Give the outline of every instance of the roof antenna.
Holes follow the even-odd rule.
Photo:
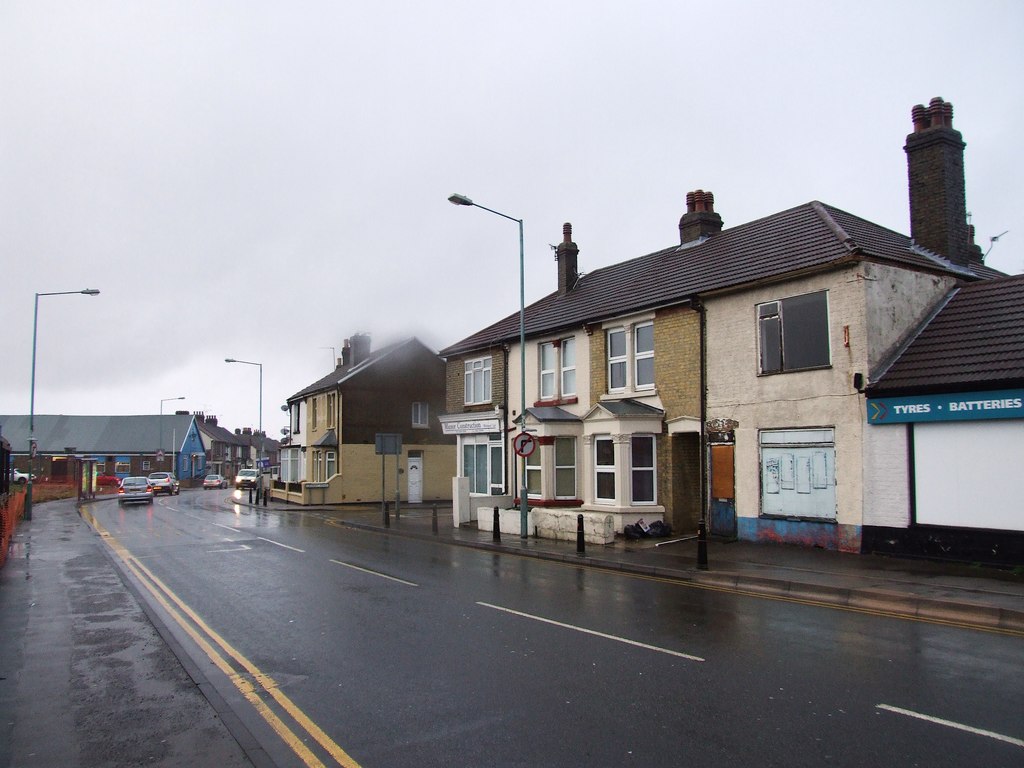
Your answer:
[[[986,258],[992,249],[995,243],[1002,237],[1010,231],[1006,230],[998,235],[990,237],[990,246],[986,251],[983,258]]]

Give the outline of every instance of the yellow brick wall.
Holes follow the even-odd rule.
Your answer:
[[[500,347],[490,349],[447,360],[446,370],[446,403],[447,413],[451,414],[479,410],[491,410],[503,402],[507,372],[504,349]],[[465,406],[465,361],[481,358],[491,356],[491,403],[471,406]]]
[[[655,371],[656,385],[668,420],[682,416],[700,418],[700,330],[699,313],[683,306],[658,311],[654,321]]]

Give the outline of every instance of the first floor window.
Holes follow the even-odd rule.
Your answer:
[[[561,348],[561,396],[566,397],[576,394],[576,369],[575,338],[567,338],[562,341]]]
[[[595,450],[595,499],[602,501],[612,502],[616,499],[615,480],[615,464],[614,445],[611,437],[599,437],[594,440]]]
[[[631,438],[631,478],[632,504],[653,504],[655,500],[655,450],[654,435],[636,435]]]
[[[424,402],[414,402],[412,405],[412,426],[416,428],[427,428],[429,425],[429,413],[428,404]]]
[[[464,400],[465,404],[491,403],[491,357],[472,360],[467,360],[464,367],[465,373],[465,395]]]
[[[827,291],[821,291],[757,305],[757,311],[760,353],[760,370],[762,374],[778,373],[830,366],[830,353]]]
[[[541,459],[540,455],[541,451],[537,448],[525,459],[526,469],[526,484],[528,496],[537,497],[542,495],[541,472]]]
[[[576,499],[576,437],[560,437],[555,439],[555,497],[561,499]]]
[[[653,323],[647,323],[636,326],[634,332],[635,388],[649,388],[655,385],[654,367],[654,328]]]
[[[608,384],[609,391],[624,390],[626,386],[627,362],[626,337],[624,329],[619,328],[607,331],[607,338]]]
[[[540,396],[542,400],[550,400],[556,398],[558,394],[556,387],[556,347],[554,342],[540,343]]]

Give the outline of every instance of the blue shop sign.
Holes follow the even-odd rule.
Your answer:
[[[1024,389],[1007,390],[884,398],[868,398],[867,403],[867,420],[869,424],[882,424],[945,421],[967,421],[989,419],[1024,419]]]

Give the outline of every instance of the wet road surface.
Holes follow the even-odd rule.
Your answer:
[[[229,503],[233,492],[195,492],[123,510],[108,501],[88,508],[169,627],[277,764],[392,766],[454,765],[673,766],[700,760],[712,765],[1020,765],[1024,759],[1024,643],[1021,638],[778,601],[346,528],[338,515],[313,512],[267,512]]]

